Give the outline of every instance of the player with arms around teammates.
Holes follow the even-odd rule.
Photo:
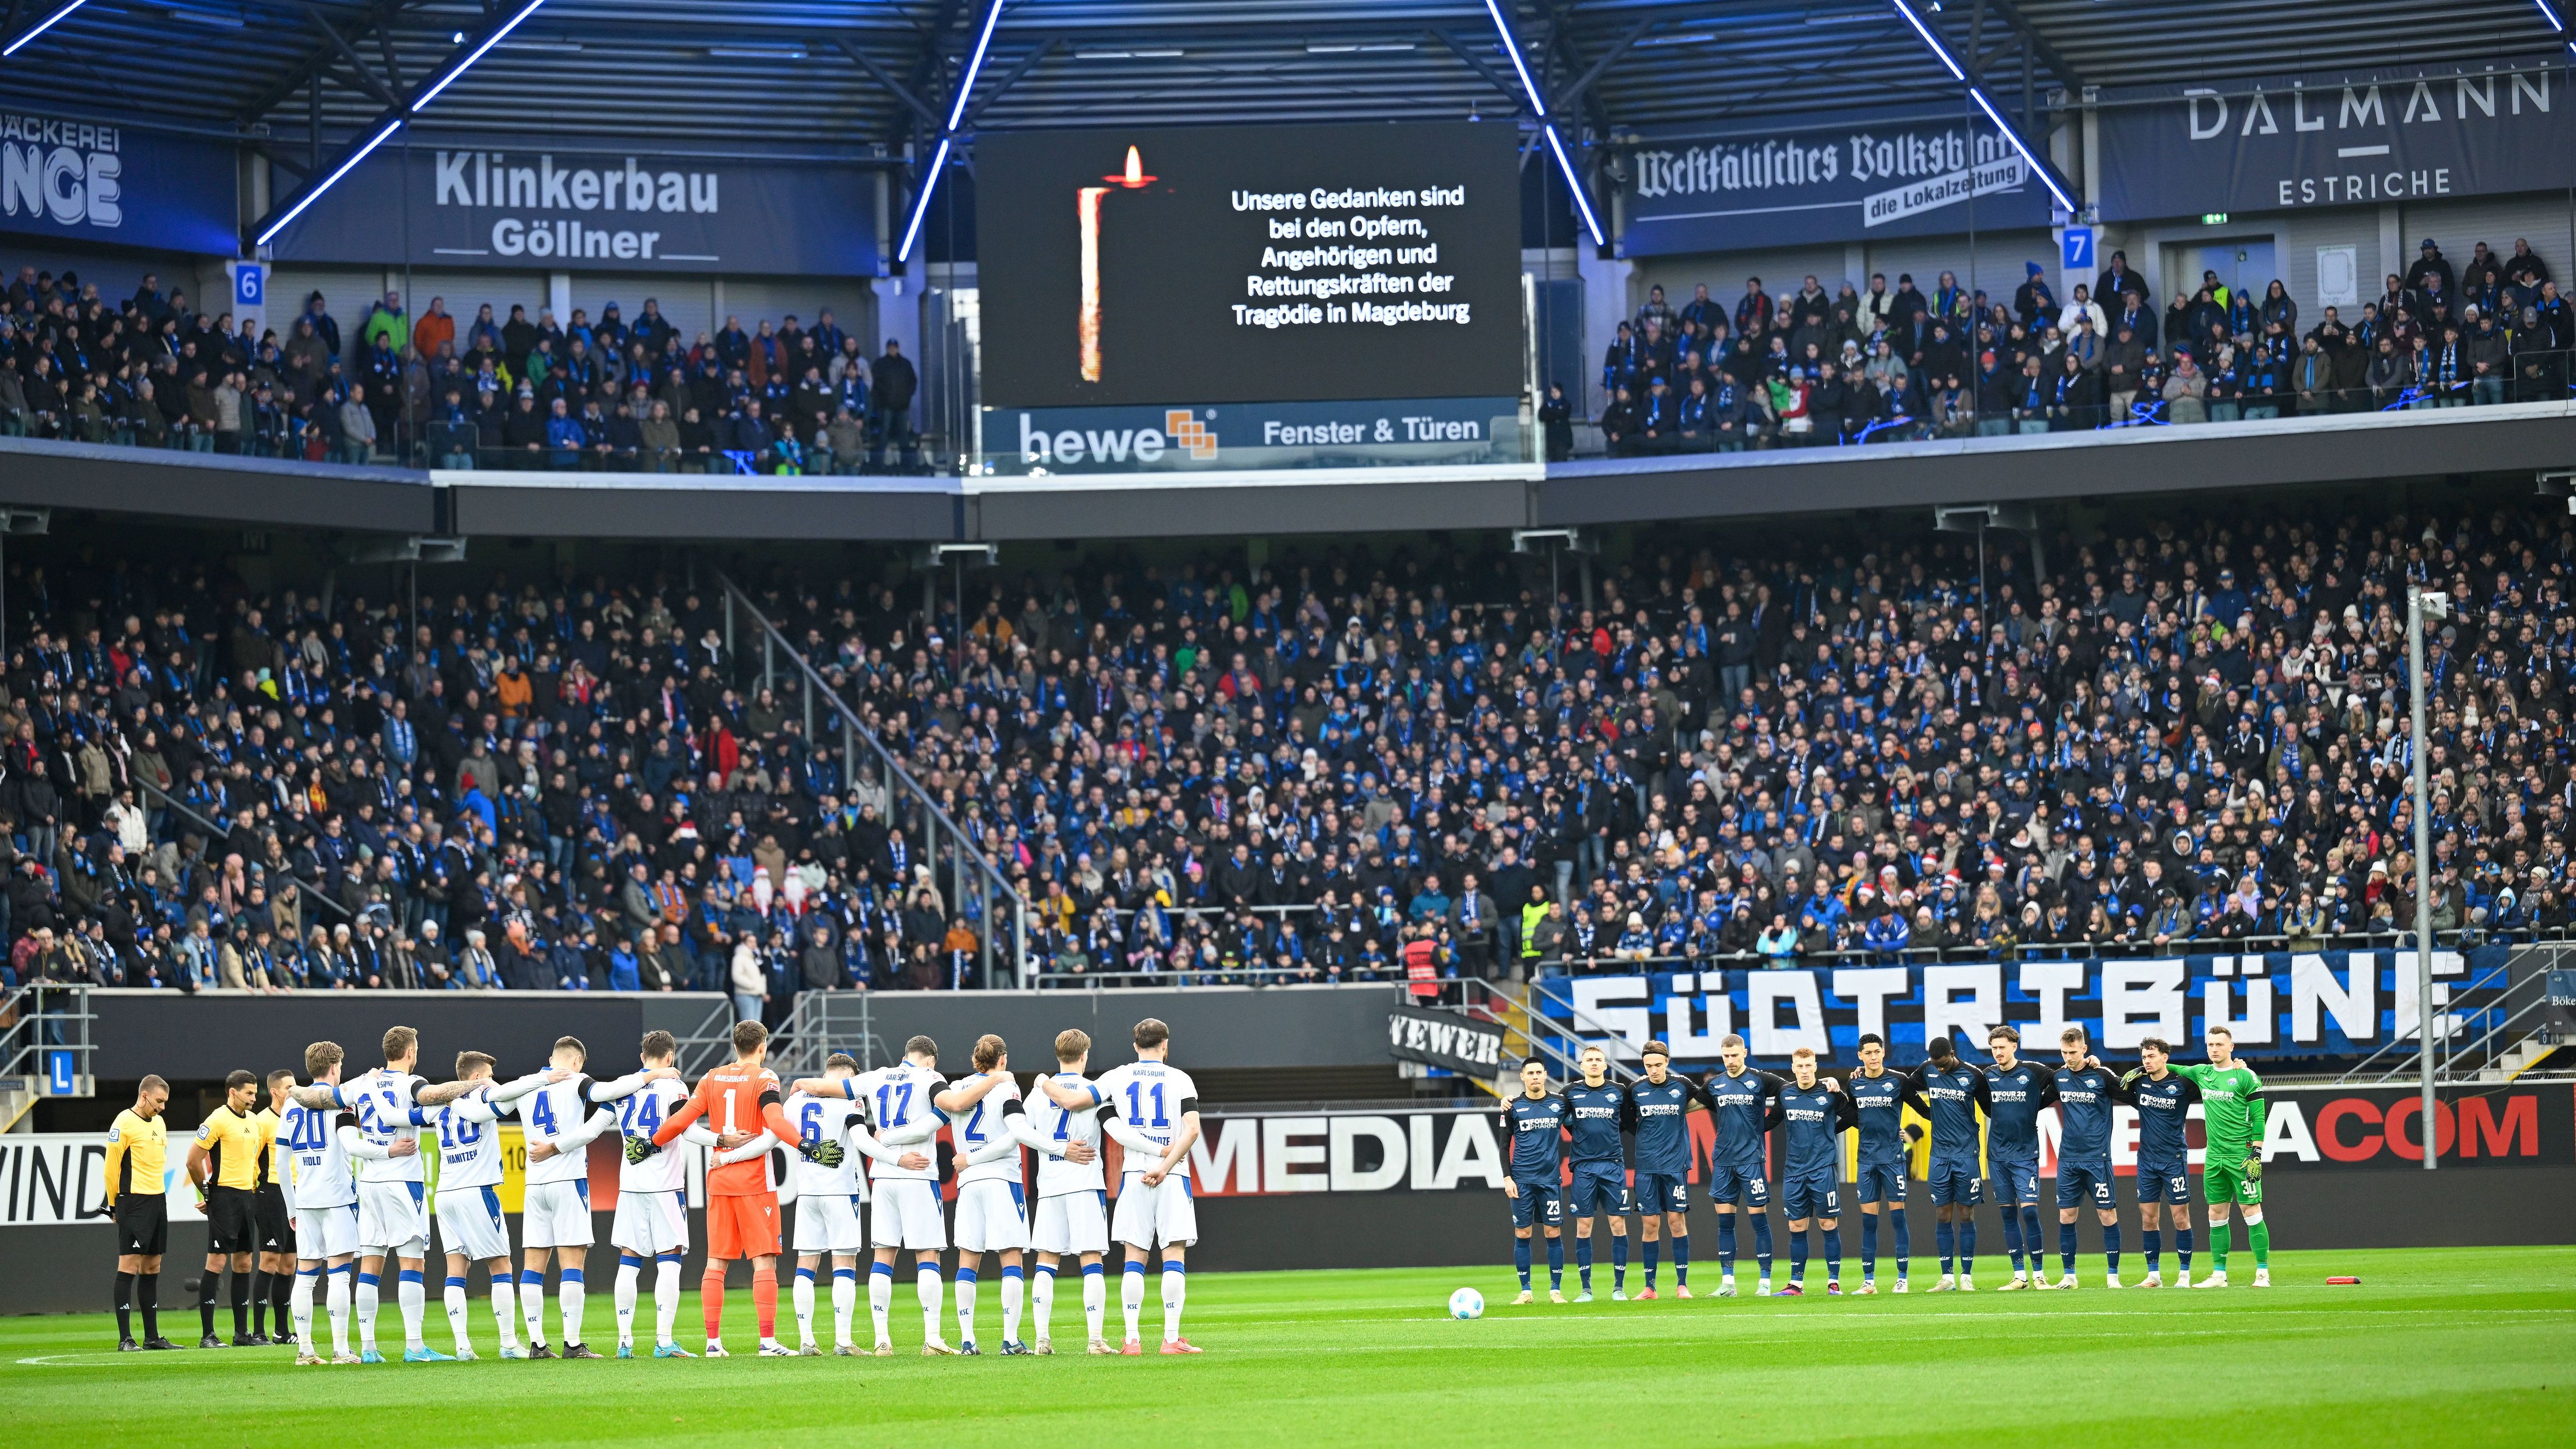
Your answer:
[[[1052,1355],[1051,1327],[1055,1280],[1061,1260],[1070,1255],[1079,1263],[1089,1354],[1104,1355],[1117,1352],[1104,1339],[1105,1277],[1102,1259],[1108,1247],[1107,1193],[1101,1156],[1100,1091],[1085,1076],[1091,1041],[1085,1032],[1067,1029],[1055,1039],[1058,1072],[1033,1086],[1023,1110],[1017,1101],[1005,1105],[1006,1123],[1026,1146],[1039,1153],[1037,1211],[1031,1234],[1037,1257],[1030,1302],[1036,1321],[1034,1353]],[[1076,1111],[1060,1105],[1055,1092],[1088,1095],[1091,1106]]]
[[[1197,1092],[1189,1075],[1169,1064],[1169,1028],[1157,1018],[1138,1021],[1131,1035],[1138,1060],[1105,1072],[1097,1083],[1104,1130],[1125,1149],[1122,1187],[1113,1213],[1112,1236],[1127,1248],[1121,1300],[1126,1332],[1122,1354],[1140,1355],[1139,1322],[1144,1296],[1144,1264],[1157,1245],[1163,1252],[1160,1286],[1164,1312],[1163,1354],[1200,1353],[1180,1332],[1186,1297],[1186,1250],[1198,1239],[1189,1155],[1201,1134]],[[1070,1091],[1058,1096],[1059,1105],[1069,1105]]]
[[[1613,1245],[1614,1281],[1612,1301],[1626,1301],[1624,1285],[1627,1262],[1626,1217],[1631,1210],[1622,1135],[1629,1108],[1626,1089],[1607,1079],[1608,1054],[1600,1045],[1586,1045],[1578,1055],[1579,1079],[1567,1085],[1563,1094],[1568,1107],[1572,1172],[1570,1207],[1576,1234],[1575,1254],[1579,1281],[1578,1303],[1592,1302],[1593,1230],[1595,1212],[1608,1215]]]
[[[1773,1097],[1783,1079],[1747,1065],[1747,1046],[1741,1034],[1729,1033],[1718,1042],[1722,1068],[1708,1076],[1704,1085],[1716,1124],[1716,1140],[1712,1155],[1710,1197],[1719,1219],[1718,1248],[1721,1276],[1717,1297],[1736,1297],[1735,1274],[1739,1206],[1752,1225],[1758,1272],[1757,1296],[1768,1296],[1772,1290],[1773,1241],[1769,1215],[1770,1191],[1766,1163],[1767,1126]]]
[[[1635,1137],[1635,1202],[1639,1215],[1644,1284],[1639,1301],[1656,1300],[1659,1248],[1666,1232],[1672,1247],[1677,1298],[1689,1299],[1688,1180],[1692,1149],[1686,1115],[1695,1107],[1707,1108],[1708,1096],[1701,1086],[1671,1072],[1669,1046],[1660,1040],[1647,1042],[1641,1056],[1645,1077],[1628,1085],[1624,1126]]]
[[[2213,1024],[2204,1032],[2210,1062],[2176,1069],[2197,1088],[2203,1104],[2206,1141],[2203,1190],[2209,1216],[2212,1271],[2197,1287],[2228,1287],[2227,1266],[2231,1236],[2230,1209],[2241,1207],[2256,1268],[2253,1287],[2270,1287],[2268,1264],[2270,1237],[2262,1205],[2262,1147],[2268,1112],[2260,1079],[2250,1068],[2234,1061],[2232,1031]]]
[[[1842,1237],[1839,1228],[1842,1131],[1857,1124],[1857,1112],[1837,1082],[1817,1075],[1817,1054],[1803,1045],[1792,1052],[1792,1077],[1777,1088],[1767,1123],[1783,1135],[1782,1201],[1790,1236],[1791,1268],[1785,1295],[1801,1297],[1809,1250],[1808,1233],[1811,1222],[1821,1230],[1827,1262],[1827,1294],[1841,1296]]]
[[[1522,1090],[1501,1107],[1500,1125],[1512,1144],[1503,1190],[1511,1203],[1515,1261],[1521,1289],[1514,1305],[1532,1304],[1532,1233],[1541,1230],[1546,1240],[1550,1302],[1563,1304],[1564,1249],[1561,1237],[1563,1140],[1570,1114],[1563,1097],[1549,1092],[1546,1065],[1534,1056],[1523,1063],[1520,1073]]]
[[[2113,1107],[2120,1098],[2116,1076],[2090,1055],[2088,1033],[2080,1026],[2067,1026],[2061,1033],[2062,1064],[2054,1070],[2053,1094],[2060,1112],[2061,1132],[2057,1180],[2062,1278],[2053,1287],[2071,1290],[2079,1285],[2075,1270],[2080,1204],[2089,1198],[2098,1215],[2106,1257],[2105,1287],[2121,1288],[2119,1272],[2122,1247],[2110,1153]],[[2035,1243],[2030,1256],[2037,1287],[2050,1288]]]
[[[2190,1219],[2187,1130],[2188,1107],[2199,1100],[2199,1091],[2189,1078],[2170,1068],[2170,1045],[2161,1038],[2147,1037],[2140,1044],[2142,1065],[2124,1074],[2117,1087],[2117,1099],[2133,1106],[2138,1114],[2137,1189],[2142,1248],[2148,1268],[2141,1287],[2164,1287],[2161,1274],[2162,1220],[2168,1216],[2175,1231],[2178,1273],[2171,1287],[2189,1287],[2194,1244]]]
[[[1904,1101],[1930,1120],[1932,1143],[1927,1187],[1936,1212],[1936,1244],[1943,1269],[1931,1292],[1974,1291],[1973,1273],[1976,1239],[1975,1208],[1982,1198],[1979,1113],[1988,1104],[1989,1076],[1959,1060],[1951,1040],[1943,1035],[1926,1042],[1927,1061],[1908,1077],[1909,1094]]]
[[[1881,1216],[1891,1225],[1896,1268],[1893,1293],[1907,1294],[1911,1247],[1905,1207],[1907,1173],[1908,1132],[1902,1114],[1913,1089],[1908,1077],[1886,1067],[1887,1046],[1879,1033],[1864,1033],[1857,1042],[1861,1066],[1842,1083],[1856,1113],[1858,1133],[1854,1198],[1861,1211],[1862,1282],[1855,1291],[1859,1296],[1875,1294]]]
[[[665,1119],[686,1107],[692,1093],[677,1080],[675,1040],[670,1032],[655,1030],[641,1038],[639,1054],[642,1071],[619,1081],[642,1081],[625,1096],[603,1095],[601,1101],[614,1101],[625,1146],[619,1200],[612,1220],[611,1243],[621,1253],[615,1296],[619,1358],[631,1358],[642,1264],[650,1259],[655,1265],[656,1358],[695,1358],[674,1339],[681,1302],[680,1277],[689,1243],[685,1199],[687,1160],[681,1154],[661,1152],[653,1143]],[[739,1171],[737,1165],[764,1156],[777,1143],[773,1133],[765,1129],[729,1151],[716,1152],[709,1171]],[[680,1140],[715,1149],[722,1140],[703,1120],[684,1127]]]

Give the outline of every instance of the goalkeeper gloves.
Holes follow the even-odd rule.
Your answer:
[[[2133,1084],[2142,1075],[2144,1068],[2132,1068],[2121,1077],[2121,1085],[2126,1086]]]
[[[646,1136],[630,1136],[626,1141],[624,1152],[625,1161],[630,1164],[640,1164],[663,1149]]]
[[[816,1143],[799,1145],[797,1151],[806,1160],[826,1168],[836,1168],[842,1164],[845,1158],[845,1150],[836,1142],[824,1141]]]
[[[2244,1164],[2243,1175],[2250,1181],[2260,1181],[2264,1164],[2259,1156],[2250,1156]]]

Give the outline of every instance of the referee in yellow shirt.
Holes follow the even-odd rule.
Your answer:
[[[255,1112],[260,1079],[251,1071],[237,1070],[228,1075],[226,1101],[201,1123],[186,1163],[208,1223],[208,1249],[199,1297],[202,1328],[201,1349],[227,1346],[215,1331],[215,1294],[228,1262],[231,1270],[230,1299],[235,1327],[231,1346],[250,1347],[248,1303],[258,1232],[256,1218],[257,1172],[269,1141]]]
[[[110,1130],[105,1166],[106,1199],[116,1229],[118,1245],[114,1306],[120,1333],[119,1351],[172,1350],[180,1347],[160,1335],[157,1325],[157,1283],[167,1239],[165,1106],[170,1092],[165,1080],[154,1074],[141,1079],[134,1106],[119,1113]],[[140,1307],[145,1337],[139,1344],[131,1334],[132,1312]]]

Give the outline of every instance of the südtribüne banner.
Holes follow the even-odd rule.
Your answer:
[[[2518,72],[2492,63],[2417,67],[2353,74],[2293,76],[2249,83],[2151,88],[2106,95],[2099,114],[2100,204],[2107,220],[2237,213],[2559,189],[2568,185],[2576,132],[2563,75],[2545,68]]]
[[[272,246],[278,260],[551,270],[719,271],[730,274],[865,275],[876,272],[875,187],[865,168],[816,163],[687,157],[612,147],[536,147],[496,144],[392,148],[372,156],[306,211]]]
[[[2046,227],[2051,222],[2049,194],[2020,153],[1983,118],[1909,108],[1855,113],[1827,121],[1717,128],[1686,123],[1644,130],[1645,141],[1628,155],[1623,254],[1641,256],[1952,233],[1978,229]]]

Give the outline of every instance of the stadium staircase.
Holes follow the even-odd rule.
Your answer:
[[[89,986],[37,983],[21,988],[0,1001],[0,1133],[22,1130],[37,1101],[50,1097],[91,1097],[96,1091],[91,1069],[93,1013],[90,1008]]]
[[[737,618],[747,618],[760,635],[762,688],[776,690],[782,656],[795,677],[795,691],[802,699],[804,739],[817,740],[818,703],[839,721],[845,767],[854,788],[862,747],[873,757],[889,795],[886,823],[900,826],[925,845],[930,867],[946,874],[945,895],[950,911],[970,919],[979,941],[982,983],[992,987],[1021,985],[1026,977],[1028,923],[1033,913],[1030,903],[813,665],[730,575],[718,574],[725,602],[725,649],[734,660]],[[996,910],[1008,912],[1006,972],[996,975]]]
[[[1625,1084],[1640,1079],[1641,1073],[1622,1057],[1632,1052],[1621,1033],[1576,1009],[1560,995],[1547,991],[1545,983],[1505,983],[1481,978],[1463,981],[1466,1014],[1472,1019],[1504,1028],[1506,1066],[1495,1079],[1477,1084],[1500,1100],[1520,1092],[1516,1063],[1534,1056],[1547,1063],[1551,1079],[1561,1082],[1580,1077],[1579,1056],[1584,1045],[1598,1043],[1608,1049],[1610,1079]],[[1534,1014],[1533,1004],[1543,1007]]]
[[[2432,1054],[2436,1081],[2500,1086],[2542,1070],[2576,1032],[2576,943],[2544,942],[2517,947],[2503,964],[2479,971],[2439,1000],[2439,1018]],[[2334,1080],[2338,1086],[2399,1086],[2421,1078],[2425,1054],[2421,1049],[2399,1050],[2415,1040],[2412,1030],[2403,1025],[2394,1039]],[[2412,956],[2400,951],[2401,969],[2412,969]]]

